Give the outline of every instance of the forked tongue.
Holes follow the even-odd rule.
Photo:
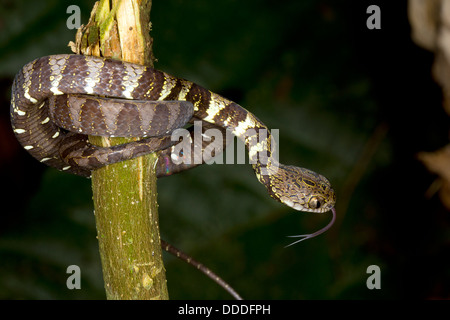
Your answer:
[[[302,238],[286,246],[285,247],[285,248],[293,245],[305,240],[313,238],[323,233],[329,229],[334,223],[336,218],[336,213],[335,208],[333,208],[331,209],[332,213],[332,218],[330,222],[323,228],[313,233],[309,234],[297,235],[289,236],[287,237],[294,238]]]

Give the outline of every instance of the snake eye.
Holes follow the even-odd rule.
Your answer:
[[[310,207],[310,208],[315,209],[316,209],[320,208],[321,204],[320,200],[316,197],[312,197],[309,201],[309,203],[308,203]]]

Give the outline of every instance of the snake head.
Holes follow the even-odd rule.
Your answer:
[[[319,213],[326,212],[332,209],[336,201],[336,196],[329,181],[323,176],[307,169],[298,167],[279,164],[275,170],[271,169],[269,175],[269,185],[268,190],[270,195],[275,199],[299,211],[314,212]]]

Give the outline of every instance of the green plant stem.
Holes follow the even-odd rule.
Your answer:
[[[162,259],[158,221],[158,212],[155,165],[158,158],[154,153],[146,156],[107,166],[92,173],[92,184],[96,223],[106,294],[108,299],[168,299],[168,294],[164,267]],[[148,39],[151,1],[145,0],[121,0],[113,1],[113,7],[109,8],[109,2],[102,0],[95,8],[102,11],[91,15],[91,20],[85,28],[86,34],[91,30],[103,30],[108,33],[98,35],[99,43],[92,44],[87,41],[89,48],[81,48],[81,52],[115,58],[119,57],[126,61],[143,64],[152,65],[152,56],[151,43]],[[96,137],[88,137],[91,143],[101,146],[109,146],[129,142],[131,139]],[[100,17],[105,17],[105,21],[91,21]]]

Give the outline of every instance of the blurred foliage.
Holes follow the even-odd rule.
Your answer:
[[[298,213],[270,199],[248,165],[205,165],[194,170],[161,180],[158,187],[160,226],[163,237],[218,273],[246,299],[322,299],[449,298],[450,267],[449,214],[441,207],[437,195],[426,199],[425,194],[433,179],[414,158],[418,151],[430,151],[447,143],[448,121],[440,106],[440,91],[429,76],[432,56],[413,45],[409,37],[405,1],[374,1],[382,4],[382,30],[367,30],[365,23],[368,1],[307,0],[303,1],[238,0],[154,0],[151,15],[156,67],[174,75],[192,80],[245,106],[270,127],[280,130],[280,158],[283,163],[304,166],[328,176],[338,194],[338,222],[327,234],[288,248],[286,235],[309,233],[324,226],[331,216]],[[89,180],[45,168],[19,148],[9,127],[9,89],[14,75],[26,62],[43,55],[69,52],[67,43],[74,39],[75,31],[66,28],[66,9],[73,1],[49,0],[0,0],[0,82],[2,89],[0,164],[4,189],[2,196],[4,222],[0,226],[0,299],[96,299],[105,297],[99,260]],[[225,299],[230,297],[200,272],[171,256],[165,255],[170,298],[178,299]],[[66,267],[73,263],[81,267],[83,289],[71,291],[66,288]],[[367,290],[367,266],[377,264],[382,270],[382,290]],[[93,1],[76,1],[81,9],[83,23],[87,22]]]

